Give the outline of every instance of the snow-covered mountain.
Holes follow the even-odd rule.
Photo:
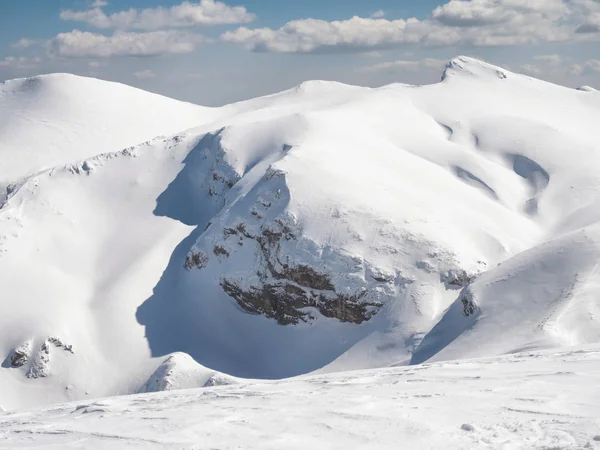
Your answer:
[[[43,169],[51,168],[137,144],[160,135],[171,135],[204,122],[212,115],[212,109],[174,100],[117,83],[106,82],[67,74],[51,74],[31,78],[10,80],[0,83],[0,183],[14,181]]]
[[[600,251],[600,94],[590,89],[576,90],[554,85],[461,56],[449,62],[440,83],[424,86],[395,84],[376,89],[313,81],[282,93],[212,109],[177,102],[112,83],[61,75],[5,82],[0,88],[0,110],[12,125],[0,129],[0,179],[6,186],[0,211],[0,360],[0,406],[12,408],[117,394],[240,382],[239,378],[283,378],[315,371],[328,372],[502,354],[600,341],[598,256]]]

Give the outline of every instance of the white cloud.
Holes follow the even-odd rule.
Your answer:
[[[424,70],[442,70],[447,63],[447,60],[436,59],[432,58],[427,58],[420,60],[398,60],[389,62],[385,62],[361,68],[358,71],[365,72],[391,71],[398,72],[418,72]]]
[[[197,3],[187,2],[167,8],[162,7],[142,9],[131,9],[118,12],[107,15],[99,6],[86,11],[78,11],[66,10],[61,12],[60,16],[61,20],[83,22],[93,27],[103,29],[130,29],[157,30],[167,28],[192,27],[202,25],[236,24],[249,23],[255,18],[254,14],[249,13],[244,6],[229,6],[219,1],[211,0],[201,0]]]
[[[23,70],[36,68],[41,62],[41,58],[37,57],[33,58],[21,57],[8,56],[1,60],[0,61],[0,67],[6,67],[14,69],[18,69]]]
[[[385,17],[386,13],[386,12],[380,9],[380,10],[375,11],[371,16],[373,18],[381,18]]]
[[[356,17],[346,20],[332,22],[314,19],[293,20],[278,29],[266,28],[251,29],[244,26],[221,35],[223,41],[241,44],[253,51],[292,53],[349,51],[360,52],[411,44],[432,47],[455,46],[511,46],[582,39],[584,35],[574,32],[596,9],[600,9],[600,3],[593,0],[452,0],[433,10],[429,18],[424,20],[414,18],[391,20],[380,18],[364,18]]]
[[[589,60],[581,64],[576,64],[572,66],[570,70],[570,74],[575,75],[587,75],[596,73],[600,74],[600,60]]]
[[[576,64],[572,66],[569,71],[569,74],[574,75],[580,75],[582,74],[584,70],[583,66],[579,64]]]
[[[134,76],[139,79],[143,79],[156,78],[156,74],[152,70],[148,69],[140,71],[134,73]]]
[[[384,55],[385,54],[379,51],[369,51],[361,54],[361,56],[371,58],[382,58]]]
[[[171,53],[188,53],[194,50],[197,44],[204,39],[199,35],[174,31],[158,31],[142,33],[137,33],[118,31],[110,36],[106,36],[89,32],[74,30],[71,32],[59,34],[47,43],[48,53],[52,56],[71,58],[89,57],[96,58],[103,58],[125,56],[156,56]]]
[[[476,1],[472,2],[451,0],[450,2],[435,8],[431,15],[432,18],[443,24],[451,26],[480,26],[500,23],[507,20],[512,16],[511,11],[499,8],[493,9],[488,7],[482,2]]]
[[[93,8],[101,8],[107,6],[108,6],[108,2],[104,0],[95,0],[91,3],[90,7]]]
[[[554,54],[550,54],[548,55],[538,55],[533,58],[537,61],[540,61],[546,64],[557,66],[563,63],[563,59],[560,55]]]
[[[37,44],[39,41],[34,39],[22,38],[12,44],[11,47],[19,49],[23,49],[28,48]]]
[[[577,28],[576,32],[581,34],[596,33],[600,33],[600,14],[595,14],[587,18],[584,23],[583,23]]]
[[[245,44],[250,50],[292,53],[296,52],[301,53],[327,50],[331,51],[335,49],[366,50],[385,47],[391,44],[410,43],[418,43],[423,35],[417,29],[421,24],[415,19],[407,21],[402,19],[390,21],[383,19],[371,19],[355,17],[348,20],[328,22],[323,20],[307,19],[291,21],[278,30],[274,30],[269,28],[253,29],[242,27],[234,31],[227,32],[222,35],[223,41]]]
[[[99,61],[98,61],[93,60],[88,62],[88,66],[92,68],[97,68],[106,66],[106,63]]]
[[[445,4],[437,7],[432,11],[431,18],[445,25],[463,27],[481,26],[504,23],[517,22],[526,23],[523,16],[528,16],[526,20],[556,20],[565,15],[568,11],[566,4],[563,0],[452,0]]]
[[[580,12],[579,18],[581,23],[575,32],[582,34],[591,34],[600,33],[600,2],[596,0],[569,0],[579,8]]]
[[[533,64],[526,64],[519,67],[519,71],[526,74],[535,75],[539,75],[543,72],[542,71],[539,67]]]
[[[588,68],[592,71],[598,73],[600,73],[600,60],[589,60],[591,61],[587,61],[586,66]]]

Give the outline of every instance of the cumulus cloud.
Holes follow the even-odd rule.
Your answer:
[[[134,76],[139,79],[143,79],[156,78],[156,74],[152,70],[148,69],[140,71],[134,73]]]
[[[373,18],[381,18],[385,17],[386,13],[386,12],[380,9],[380,10],[375,11],[371,16]]]
[[[22,70],[35,68],[41,63],[41,58],[37,57],[33,58],[21,57],[8,56],[1,60],[0,61],[0,67],[3,67]]]
[[[596,14],[589,17],[576,29],[576,32],[581,34],[596,33],[600,33],[600,14]]]
[[[571,3],[577,6],[580,11],[580,25],[575,31],[580,34],[591,34],[600,33],[600,2],[596,0],[570,0]]]
[[[252,29],[244,27],[223,34],[221,39],[227,42],[240,43],[255,51],[290,52],[310,52],[322,50],[345,49],[359,49],[364,50],[384,47],[400,43],[418,43],[422,36],[418,29],[420,25],[419,21],[415,19],[405,20],[401,19],[391,21],[383,19],[375,19],[355,17],[348,20],[328,22],[323,20],[309,19],[291,21],[278,30],[268,28]]]
[[[589,60],[581,64],[576,64],[571,67],[570,72],[573,75],[583,75],[596,74],[596,73],[600,74],[600,60]]]
[[[67,21],[82,22],[99,29],[129,29],[156,30],[170,28],[192,27],[202,25],[236,24],[249,23],[255,18],[254,14],[249,13],[244,6],[229,6],[219,1],[211,0],[200,0],[200,2],[186,2],[167,8],[163,7],[140,9],[131,9],[107,14],[98,6],[86,11],[80,11],[66,10],[61,12],[60,19]]]
[[[90,7],[95,8],[99,8],[104,7],[108,5],[108,2],[104,0],[95,0],[91,3]]]
[[[523,15],[529,16],[527,20],[536,19],[545,19],[556,20],[564,15],[568,10],[563,0],[451,0],[451,1],[434,9],[430,17],[445,25],[463,27],[481,26],[513,22],[521,22]]]
[[[381,63],[360,68],[359,71],[364,72],[377,72],[382,71],[405,72],[418,72],[424,70],[441,70],[446,65],[447,60],[436,59],[432,58],[427,58],[420,60],[399,60]]]
[[[563,60],[563,58],[559,55],[555,54],[551,54],[549,55],[538,55],[533,58],[537,61],[540,61],[546,64],[553,65],[558,65],[562,64]]]
[[[39,41],[34,39],[22,38],[11,45],[13,48],[22,49],[28,48],[37,44]]]
[[[591,61],[587,61],[586,66],[588,68],[592,71],[598,73],[600,73],[600,60],[589,60]]]
[[[539,75],[543,72],[542,71],[539,67],[533,64],[526,64],[519,67],[519,71],[526,74],[535,75]]]
[[[175,31],[157,31],[141,33],[118,31],[110,36],[76,30],[71,32],[59,34],[47,43],[48,53],[52,56],[68,58],[81,58],[85,57],[100,58],[131,56],[156,56],[171,53],[188,53],[194,50],[197,44],[204,39],[199,35]]]
[[[582,26],[584,20],[590,20],[596,8],[600,9],[600,3],[593,0],[452,0],[432,10],[429,18],[422,20],[414,18],[391,20],[380,18],[364,18],[356,17],[346,20],[332,22],[313,19],[294,20],[277,29],[241,27],[220,36],[223,41],[241,44],[251,50],[290,53],[349,51],[365,51],[411,44],[434,47],[453,46],[510,46],[574,40],[579,35],[574,31]]]

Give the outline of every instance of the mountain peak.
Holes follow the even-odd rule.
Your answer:
[[[5,81],[0,87],[0,181],[12,182],[43,169],[91,157],[101,153],[111,152],[149,140],[158,135],[172,134],[199,124],[211,117],[211,109],[172,99],[118,83],[63,73],[57,73]],[[30,131],[35,128],[36,134]]]
[[[308,93],[328,91],[334,89],[346,88],[350,88],[355,87],[346,84],[334,81],[318,80],[309,80],[301,83],[294,88],[295,91]]]
[[[466,56],[458,56],[447,63],[442,76],[442,81],[451,76],[464,75],[505,79],[510,72],[502,68],[474,58]]]
[[[597,89],[594,88],[590,86],[586,85],[585,85],[577,88],[578,91],[589,92],[597,92]]]

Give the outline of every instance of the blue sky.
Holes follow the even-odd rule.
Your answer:
[[[588,84],[600,88],[600,2],[596,0],[450,0],[446,1],[358,0],[231,0],[222,2],[215,0],[172,1],[150,0],[4,0],[0,7],[0,80],[53,72],[68,72],[122,82],[173,97],[208,105],[216,105],[282,90],[309,79],[324,79],[373,86],[396,82],[423,84],[437,81],[446,61],[459,54],[467,54],[527,74],[572,87]]]

